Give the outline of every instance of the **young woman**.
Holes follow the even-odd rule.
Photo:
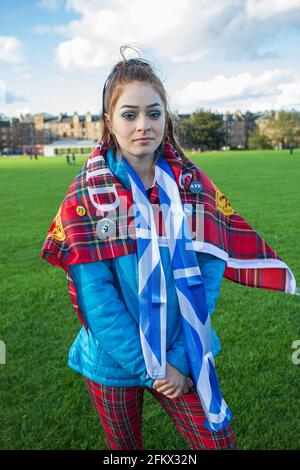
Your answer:
[[[142,430],[142,413],[144,390],[150,392],[167,412],[191,449],[236,449],[230,422],[231,413],[222,395],[214,367],[214,358],[220,351],[220,342],[210,323],[219,293],[223,276],[249,286],[293,292],[295,288],[294,278],[289,268],[276,254],[232,208],[228,200],[205,174],[185,155],[175,138],[164,86],[150,64],[145,59],[124,59],[115,65],[103,88],[103,136],[71,185],[51,226],[42,251],[42,257],[54,265],[59,265],[66,271],[71,299],[83,325],[69,352],[69,366],[84,375],[90,398],[99,415],[109,449],[144,449]]]

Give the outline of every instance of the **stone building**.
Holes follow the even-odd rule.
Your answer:
[[[39,134],[39,139],[44,141],[38,143],[50,143],[54,140],[61,139],[70,139],[85,140],[85,139],[97,141],[100,137],[101,126],[100,121],[100,115],[92,115],[89,111],[84,115],[80,115],[76,112],[71,116],[66,114],[60,113],[59,116],[53,116],[42,114],[38,114],[34,116],[35,127]]]
[[[247,111],[244,115],[239,109],[232,114],[231,115],[228,111],[224,113],[223,118],[223,128],[227,147],[239,149],[243,149],[247,148],[248,144],[248,140],[249,136],[255,127],[255,115]]]
[[[11,140],[11,129],[10,120],[6,119],[3,117],[0,121],[0,149],[10,148],[12,143]]]
[[[100,138],[101,128],[100,115],[92,115],[89,111],[84,115],[79,115],[76,111],[73,115],[61,114],[55,116],[43,113],[32,115],[30,114],[22,115],[18,118],[7,118],[4,116],[0,116],[0,151],[5,148],[20,149],[26,145],[45,145],[50,144],[55,140],[73,139],[78,140],[91,140],[96,142]]]

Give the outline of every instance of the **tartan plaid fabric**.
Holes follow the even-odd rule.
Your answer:
[[[145,387],[112,387],[99,384],[85,377],[89,395],[99,417],[109,449],[116,450],[144,450],[142,430],[142,416],[144,396],[144,389],[150,392],[168,414],[190,448],[194,450],[200,450],[237,449],[230,424],[220,432],[211,432],[204,427],[205,415],[199,398],[194,388],[190,388],[188,392],[173,400],[153,389]]]
[[[69,264],[92,262],[121,256],[136,252],[131,189],[125,188],[120,181],[110,170],[106,160],[108,144],[104,139],[97,145],[72,182],[52,223],[41,251],[41,257],[53,265],[62,267],[66,273],[71,300],[82,324],[86,326],[78,306],[76,290],[68,268]],[[227,264],[224,275],[228,279],[247,286],[295,293],[295,279],[292,272],[276,253],[240,215],[235,212],[227,198],[202,170],[187,158],[181,159],[173,146],[166,142],[163,152],[164,156],[171,168],[179,188],[180,195],[192,233],[194,249],[211,253],[225,260]],[[155,183],[150,197],[158,232],[162,241],[165,234],[159,206],[158,187]],[[103,225],[98,225],[108,219],[113,232],[108,238],[103,237]]]

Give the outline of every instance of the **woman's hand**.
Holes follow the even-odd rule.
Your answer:
[[[185,379],[185,384],[183,390],[183,394],[188,393],[189,390],[192,386],[193,388],[193,382],[191,378],[189,377],[185,377],[186,381]]]
[[[194,385],[193,384],[190,378],[185,377],[183,374],[174,367],[167,362],[166,369],[166,378],[161,380],[155,380],[153,384],[153,388],[160,393],[164,394],[166,396],[171,399],[174,399],[178,397],[183,393],[187,393],[190,386]]]

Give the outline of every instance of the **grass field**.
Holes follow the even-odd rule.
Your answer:
[[[65,276],[62,270],[51,266],[40,258],[40,252],[50,224],[71,181],[84,161],[77,158],[77,166],[68,166],[63,158],[40,158],[36,161],[21,157],[1,157],[0,162],[1,231],[0,270],[1,327],[0,338],[6,344],[6,364],[0,366],[0,404],[1,408],[0,449],[108,449],[95,412],[88,397],[83,377],[67,367],[68,350],[81,325],[73,309],[66,286]],[[213,316],[213,324],[222,342],[222,353],[215,360],[223,394],[233,413],[232,426],[239,449],[300,449],[299,367],[292,362],[292,343],[300,338],[300,297],[271,291],[243,287],[224,279],[217,307]],[[299,282],[300,278],[299,208],[300,152],[289,155],[288,151],[245,151],[222,153],[215,152],[190,155],[229,199],[233,208],[248,221],[290,267]],[[189,449],[168,416],[150,394],[145,392],[143,431],[146,450],[175,450]]]

